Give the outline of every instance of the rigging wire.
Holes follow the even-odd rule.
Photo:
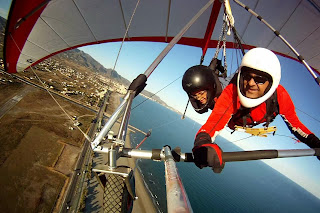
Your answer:
[[[170,42],[147,69],[144,73],[144,75],[148,78],[154,71],[159,64],[168,53],[173,47],[180,39],[184,34],[199,17],[207,10],[214,1],[215,0],[209,0],[207,4],[202,7],[199,11],[181,30]]]
[[[162,88],[151,96],[148,98],[151,98],[164,89],[175,82],[176,81],[182,77],[183,76],[181,76],[177,78],[170,83],[166,85],[166,86]],[[145,102],[149,100],[150,99],[146,99],[131,109],[131,112],[133,110]]]
[[[295,141],[296,141],[296,143],[302,142],[293,136],[285,135],[284,135],[273,133],[266,133],[266,135],[270,135],[277,136],[286,137],[291,139]],[[251,137],[257,137],[259,136],[249,135],[251,136],[247,137],[237,140],[233,141],[229,141],[233,143],[234,142],[236,142],[247,139]],[[232,134],[235,130],[231,131],[229,129],[225,129]],[[246,133],[249,134],[251,133]]]
[[[295,109],[296,109],[305,114],[316,121],[320,123],[320,120],[319,120],[315,118],[303,111],[296,107]]]
[[[159,64],[162,60],[168,53],[183,35],[191,26],[199,17],[214,1],[215,0],[210,0],[206,5],[201,8],[201,9],[185,26],[170,42],[166,47],[158,56],[153,62],[147,69],[144,73],[144,75],[148,78]],[[182,77],[182,76],[177,79],[175,80],[177,80]],[[159,92],[158,90],[157,94]],[[132,108],[131,110],[133,110]]]
[[[247,6],[242,3],[238,0],[234,0],[235,3],[242,7],[257,18],[258,20],[264,24],[279,38],[283,41],[286,45],[296,56],[302,64],[306,67],[309,72],[313,77],[319,86],[320,86],[320,76],[319,78],[305,60],[303,56],[299,54],[285,38],[281,35],[279,31],[275,29],[264,19],[258,14],[252,10]]]
[[[296,109],[305,114],[316,121],[320,123],[320,120],[319,120],[316,118],[312,116],[300,109],[296,107]],[[239,63],[238,59],[241,58],[240,49],[236,48],[234,49],[236,49],[237,57],[237,63],[239,68],[240,63]],[[238,33],[237,31],[236,34],[240,40],[242,42],[240,43],[245,43],[242,38]],[[319,29],[320,27],[316,28]],[[300,1],[299,5],[301,3]],[[238,46],[237,43],[236,45]]]
[[[247,29],[250,23],[253,18],[254,17],[250,16],[247,23],[246,24],[243,31],[242,36],[243,37],[247,31]],[[256,1],[255,5],[253,7],[255,11],[257,7],[257,6],[259,2],[260,1]]]
[[[303,0],[300,0],[300,1],[290,15],[287,19],[282,25],[280,29],[278,31],[280,32],[287,23],[289,20],[293,15],[297,9],[300,5],[302,1]],[[277,36],[275,34],[273,37],[267,45],[266,48],[268,48]],[[297,46],[296,44],[296,47],[300,44],[300,42]],[[302,41],[303,42],[305,39]],[[290,53],[289,51],[288,54]]]
[[[60,104],[57,100],[52,94],[46,86],[45,84],[40,78],[35,71],[32,66],[30,67],[33,73],[41,84],[42,84],[43,87],[48,93],[54,101],[64,113],[70,121],[74,124],[72,117],[70,116]],[[134,15],[139,4],[140,0],[138,0],[135,8],[130,20],[129,24],[127,28],[121,44],[116,60],[114,66],[113,70],[115,69],[120,53],[125,39],[132,21]],[[92,141],[92,140],[86,133],[82,131],[80,127],[75,125],[77,129],[81,132],[88,141]],[[12,39],[20,53],[21,54],[23,53],[10,33],[11,40]]]
[[[253,135],[251,135],[249,136],[238,140],[232,141],[231,140],[232,143],[236,142],[247,139],[253,137]]]
[[[292,136],[285,135],[277,134],[273,134],[279,136],[292,138]]]
[[[118,53],[114,66],[113,70],[115,70],[116,65],[120,54],[121,49],[129,29],[132,20],[137,8],[140,1],[141,0],[138,0],[138,1],[135,8],[124,36]],[[70,117],[62,107],[56,100],[49,91],[39,77],[35,72],[31,66],[31,69],[33,73],[34,73],[43,86],[54,100],[58,105],[64,112],[68,117],[69,119]],[[180,76],[180,77],[176,79],[172,82],[167,85],[151,96],[150,98],[152,97],[170,85],[183,76]],[[317,121],[320,122],[319,120],[313,117],[299,109],[295,108],[300,111]],[[147,98],[146,100],[142,102],[133,108],[132,110],[139,106],[148,100]],[[15,41],[14,41],[20,52],[21,54],[21,51],[19,47],[17,45]],[[77,128],[82,132],[82,131],[78,126]],[[238,56],[237,59],[237,63],[239,64],[238,60]],[[236,55],[238,52],[239,51],[236,51]],[[83,134],[86,136],[86,135],[84,132]],[[287,137],[289,137],[288,135]],[[233,58],[233,55],[232,56]]]
[[[30,68],[44,88],[55,102],[59,107],[65,114],[71,122],[71,123],[76,124],[73,121],[72,117],[70,116],[60,104],[48,89],[45,84],[36,73],[33,68],[32,65]],[[86,133],[82,131],[80,127],[75,125],[76,127],[83,135],[88,141],[91,141],[91,139]],[[11,34],[11,33],[9,34],[14,43],[18,50],[19,50],[20,54],[22,54],[22,52],[18,45],[17,44],[15,40]]]
[[[237,46],[236,51],[236,58],[238,66],[240,65],[239,61],[238,61],[241,56],[240,49],[237,48],[239,48],[239,44],[235,45],[234,43],[234,46]],[[172,82],[157,92],[153,95],[151,97],[158,93],[171,84],[180,78],[180,77],[177,79],[176,79]],[[217,53],[220,51],[218,51],[220,48],[219,41],[218,43],[218,47],[217,45],[215,57],[217,57]],[[252,134],[251,136],[234,141],[232,142],[235,142],[247,139],[248,138],[252,137]],[[240,35],[236,32],[235,33],[242,42],[243,42],[243,40]],[[146,100],[142,102],[133,108],[134,109],[148,100],[147,98]],[[319,122],[320,122],[320,121],[316,119],[309,115],[310,114],[305,113],[307,115]],[[167,124],[167,123],[166,123],[156,127],[158,128],[163,126]],[[168,122],[169,123],[172,123],[176,121],[177,119],[176,120]],[[290,138],[292,139],[293,138],[289,136],[285,136]],[[298,110],[304,113],[303,111],[299,109]],[[233,54],[232,56],[232,62],[233,60]],[[284,136],[285,135],[278,135],[280,136]],[[225,114],[227,110],[226,110],[224,114]],[[230,107],[229,105],[228,109]],[[220,121],[219,119],[218,123]],[[215,128],[214,126],[213,130]],[[220,42],[220,39],[219,40]]]
[[[164,87],[162,88],[151,96],[149,97],[151,98],[146,99],[138,104],[139,105],[134,106],[131,110],[132,111],[139,106],[143,104],[158,93],[166,88],[170,85],[174,83],[176,81],[182,77],[183,76],[181,76],[177,78],[168,84]],[[157,129],[161,127],[172,123],[177,121],[178,120],[180,119],[179,118],[175,119],[175,120],[164,123],[159,126],[152,128],[150,129],[155,129],[155,128]]]
[[[296,109],[305,114],[316,121],[320,123],[320,120],[319,120],[308,114],[300,109],[296,107]],[[242,38],[238,33],[237,31],[236,33],[237,35],[241,42],[241,43],[245,43]],[[236,53],[237,53],[240,55],[239,59],[240,57],[241,59],[241,54],[239,54],[240,49],[237,48]],[[237,56],[237,60],[238,68],[240,64],[238,60],[238,58]],[[320,27],[316,28],[319,29]],[[301,3],[300,1],[299,5]],[[296,11],[296,8],[295,9]]]
[[[284,135],[276,134],[274,135],[280,136],[287,137],[295,141],[295,143],[302,143],[298,138],[291,136]]]
[[[181,120],[179,116],[177,119],[164,123],[161,124],[155,127],[149,128],[153,130],[151,131],[154,131],[154,129],[158,129],[162,127],[173,123],[179,120]]]
[[[94,38],[96,42],[100,42],[99,41],[96,36],[93,32],[93,31],[90,26],[88,22],[85,18],[79,7],[75,1],[76,0],[72,0],[73,3],[77,9],[82,18],[89,30],[91,34]]]
[[[116,65],[122,48],[124,41],[126,37],[132,21],[135,14],[137,8],[140,2],[140,0],[138,0],[135,8],[133,13],[131,17],[127,28],[125,33],[120,47],[116,58],[114,66],[112,71],[115,70]],[[35,72],[33,68],[31,67],[30,67],[32,71],[35,75],[39,81],[52,98],[60,108],[71,121],[73,124],[73,121],[71,117],[64,109],[54,97],[45,85],[43,81],[40,78]],[[76,126],[79,131],[84,135],[87,140],[91,141],[91,138],[85,133],[77,126]],[[21,54],[22,52],[20,48],[19,48],[11,34],[10,35],[11,37],[14,42],[20,53]],[[112,77],[112,74],[111,75]]]
[[[234,32],[233,35],[233,49],[236,50],[232,53],[231,64],[231,68],[229,73],[229,77],[232,73],[233,66],[234,54],[236,57],[235,61],[236,59],[237,68],[234,69],[237,69],[233,72],[235,73],[239,71],[237,70],[240,64],[238,60],[243,57],[243,52],[244,52],[241,48],[239,44],[239,42],[242,43],[244,43],[242,39],[239,38],[239,34],[238,33],[235,29],[235,27],[233,27],[232,30]],[[234,37],[237,36],[237,39]],[[241,54],[242,52],[242,56]]]
[[[274,134],[275,135],[280,136],[287,137],[291,139],[296,141],[296,143],[299,143],[301,141],[299,140],[294,137],[286,135]],[[236,142],[250,138],[254,136],[255,135],[250,135],[250,136],[237,140],[233,141],[229,141],[233,143]],[[271,135],[272,134],[273,136],[273,133],[267,133],[265,134]]]
[[[136,12],[136,10],[140,2],[140,0],[138,0],[136,4],[135,8],[133,12],[128,25],[126,29],[126,31],[123,37],[118,53],[115,61],[114,66],[111,72],[110,76],[112,76],[112,73],[115,69],[118,59],[120,55],[120,53],[122,49],[122,47],[124,43],[126,37],[128,33],[128,31],[130,27],[134,16]]]
[[[300,41],[297,45],[295,45],[296,48],[306,40],[309,38],[315,33],[319,30],[320,26],[318,26],[315,30],[311,32],[306,36],[305,37],[304,39]],[[318,56],[320,54],[317,54],[312,57],[307,60],[310,60]]]

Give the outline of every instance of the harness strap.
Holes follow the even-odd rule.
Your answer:
[[[251,127],[255,126],[259,124],[265,119],[266,119],[266,124],[265,122],[264,126],[268,127],[269,125],[275,118],[279,113],[279,105],[277,99],[277,92],[275,91],[273,95],[266,101],[266,112],[263,118],[259,121],[255,122],[251,116],[250,113],[250,109],[241,106],[237,113],[233,116],[232,120],[236,121],[240,119],[242,119],[243,123],[242,127]],[[247,120],[248,118],[251,119],[252,124],[249,125],[247,124]]]
[[[277,99],[277,91],[275,91],[271,97],[266,101],[266,109],[267,111],[264,117],[266,118],[266,122],[265,126],[268,127],[271,122],[275,119],[276,115],[280,114],[279,113],[279,105]]]

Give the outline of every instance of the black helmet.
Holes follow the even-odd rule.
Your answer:
[[[191,103],[196,112],[201,114],[208,111],[208,108],[213,109],[215,103],[214,98],[219,96],[221,94],[222,88],[217,75],[210,69],[206,66],[202,65],[195,65],[197,66],[190,67],[185,73],[182,80],[182,86],[188,95]],[[202,90],[207,90],[207,103],[202,105],[199,101],[192,97],[192,94]]]

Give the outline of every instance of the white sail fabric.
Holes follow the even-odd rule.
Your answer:
[[[7,60],[7,66],[16,66],[16,71],[22,71],[33,63],[40,61],[49,56],[65,50],[95,43],[121,41],[136,5],[136,1],[126,0],[52,0],[42,8],[40,14],[35,13],[19,26],[17,31],[12,34],[17,43],[21,42],[21,53],[17,58],[16,62]],[[305,59],[307,63],[315,69],[320,70],[320,0],[241,0],[273,26]],[[147,41],[166,42],[177,34],[192,17],[206,4],[208,0],[141,0],[139,4],[127,36],[129,41]],[[264,47],[286,56],[296,58],[290,50],[275,34],[256,18],[232,1],[229,1],[235,21],[235,27],[247,48],[254,47]],[[212,7],[210,7],[185,34],[181,40],[181,44],[191,45],[201,47],[207,29]],[[213,41],[218,39],[221,31],[223,10],[222,6],[208,47],[215,47]],[[30,28],[30,33],[26,36],[19,36],[19,28],[28,24],[30,18],[36,18],[35,23]],[[13,54],[10,48],[15,48],[8,40],[6,57],[8,60]],[[15,17],[23,17],[27,14],[10,14],[8,22],[15,21],[11,25],[15,24],[17,20],[9,20]],[[37,7],[38,1],[28,1],[29,11]],[[17,0],[13,6],[18,7],[26,2]],[[233,37],[229,36],[227,40],[233,43]]]

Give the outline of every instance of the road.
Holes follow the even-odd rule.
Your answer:
[[[71,181],[69,186],[68,191],[62,206],[61,212],[78,212],[81,196],[83,189],[84,181],[88,165],[89,159],[91,159],[91,154],[92,152],[89,146],[91,141],[85,140],[83,148],[79,158],[74,172],[70,180]],[[101,122],[97,122],[102,120],[104,115],[104,111],[106,110],[107,101],[109,97],[110,93],[106,93],[103,103],[104,103],[97,114],[96,120],[97,121],[91,124],[88,134],[89,138],[94,138],[95,133],[100,126]]]
[[[97,110],[85,105],[66,96],[60,94],[51,90],[50,89],[50,93],[54,95],[58,96],[70,102],[82,107],[98,114],[101,116],[103,115],[103,118],[108,118],[108,117],[105,112],[105,111],[100,108],[99,113]],[[16,75],[5,73],[7,74],[12,76],[12,77],[17,79],[24,83],[28,84],[41,89],[47,91],[43,86],[37,84],[20,77]],[[133,131],[137,131],[145,135],[148,134],[134,127],[129,124],[128,127]],[[103,103],[106,104],[108,103]],[[4,72],[3,70],[2,72]],[[99,121],[101,121],[100,119]],[[97,123],[99,123],[98,121]]]
[[[69,98],[69,97],[62,95],[54,91],[50,90],[50,93],[60,97],[77,105],[85,108],[91,111],[96,112],[97,112],[97,110],[82,104],[83,103],[81,103]],[[18,76],[13,74],[11,74],[12,77],[17,79],[24,83],[28,84],[41,89],[47,91],[42,85],[38,85],[38,84],[32,82]]]
[[[33,87],[26,87],[26,88],[17,93],[15,96],[10,99],[0,107],[0,119],[11,109],[27,94],[33,90]]]
[[[75,170],[70,178],[70,183],[65,196],[61,207],[60,212],[78,212],[81,197],[84,187],[87,187],[87,183],[85,182],[86,174],[85,172],[88,171],[88,163],[92,158],[91,154],[90,141],[85,139],[85,141],[80,155],[76,164]],[[105,95],[105,100],[104,98],[103,104],[98,111],[69,98],[53,91],[50,91],[51,94],[58,96],[77,105],[85,108],[89,110],[97,113],[96,119],[91,125],[87,134],[90,138],[94,138],[97,130],[101,128],[101,121],[105,118],[109,118],[105,114],[109,96],[110,94]],[[11,99],[4,104],[0,109],[0,118],[4,115],[15,105],[29,92],[35,87],[46,90],[43,86],[37,84],[20,77],[16,75],[10,75],[17,79],[26,84],[33,86],[20,92]],[[133,131],[138,131],[145,135],[146,133],[130,125],[128,127]]]

